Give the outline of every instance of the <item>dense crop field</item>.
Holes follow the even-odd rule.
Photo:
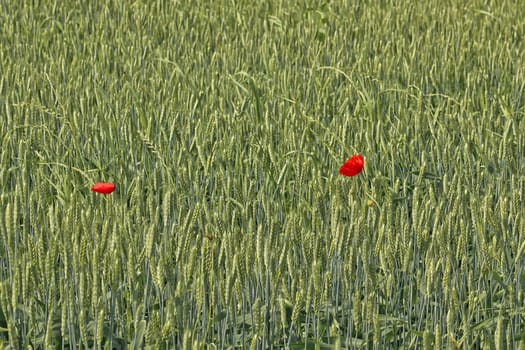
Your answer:
[[[97,1],[5,0],[0,5],[0,349],[442,349],[508,349],[525,347],[525,6],[518,1],[300,1]],[[339,166],[355,152],[365,156],[365,169],[354,178],[338,175]],[[115,182],[116,190],[107,196],[89,191],[97,181]]]

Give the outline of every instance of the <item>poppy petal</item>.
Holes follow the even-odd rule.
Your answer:
[[[110,182],[105,183],[101,182],[98,182],[94,184],[91,189],[94,193],[95,192],[103,194],[108,194],[112,193],[115,189],[115,187],[114,183]]]
[[[364,159],[361,155],[357,154],[352,156],[340,167],[339,172],[342,175],[351,177],[356,175],[360,173],[362,170],[364,166]]]

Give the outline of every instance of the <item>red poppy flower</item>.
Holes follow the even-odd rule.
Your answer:
[[[362,170],[364,166],[364,159],[361,155],[357,154],[352,156],[340,167],[339,172],[341,175],[348,176],[354,176],[360,173]]]
[[[108,194],[112,193],[115,189],[115,185],[113,183],[109,182],[105,183],[101,182],[98,182],[94,184],[91,189],[94,193],[95,192],[103,194]]]

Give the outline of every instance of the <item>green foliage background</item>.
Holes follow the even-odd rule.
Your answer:
[[[524,6],[518,1],[308,1],[296,3],[284,1],[42,1],[1,1],[0,7],[0,349],[125,349],[410,348],[514,348],[524,346],[525,152]],[[336,170],[354,152],[366,156],[365,171],[355,178],[342,178]],[[118,189],[108,197],[90,193],[90,186],[97,181],[114,181]]]

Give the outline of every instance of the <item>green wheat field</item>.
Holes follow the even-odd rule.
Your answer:
[[[100,1],[3,0],[0,11],[0,349],[525,349],[525,6],[514,0],[391,1],[387,0],[333,1]],[[365,157],[365,169],[355,177],[342,177],[337,171],[349,156],[359,153]],[[114,182],[117,190],[108,196],[90,192],[97,181]]]

